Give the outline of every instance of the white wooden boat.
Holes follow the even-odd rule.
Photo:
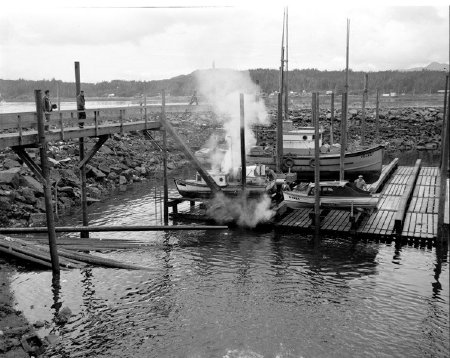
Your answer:
[[[368,191],[357,188],[354,184],[347,181],[324,181],[320,183],[320,206],[326,208],[352,209],[351,208],[371,209],[376,208],[380,199],[380,194],[373,194]],[[298,189],[283,191],[284,203],[289,207],[295,209],[309,207],[314,207],[315,201],[315,183],[300,185],[296,188]]]
[[[284,126],[289,129],[283,133],[283,151],[282,170],[286,171],[289,169],[293,172],[298,174],[299,178],[306,180],[313,180],[315,167],[315,155],[314,150],[315,148],[314,127],[307,127],[291,130],[292,126],[292,121],[284,121]],[[381,174],[384,145],[378,145],[368,148],[345,153],[344,162],[345,179],[352,180],[356,179],[359,175],[363,175],[366,181],[373,182],[377,180]],[[330,150],[330,146],[322,145],[322,129],[320,130],[319,145],[321,147],[320,162],[320,175],[321,179],[329,180],[331,179],[338,180],[340,171],[340,147],[335,147]],[[276,165],[275,148],[268,147],[254,146],[250,151],[246,158],[248,164],[261,163],[275,170]]]
[[[265,193],[269,193],[274,190],[275,184],[275,180],[270,180],[267,176],[267,168],[263,165],[252,165],[246,167],[246,194],[249,196],[259,196]],[[228,196],[237,196],[242,193],[241,172],[241,168],[239,168],[229,173],[225,173],[217,171],[209,170],[207,172],[219,187],[224,194]],[[211,198],[213,193],[198,172],[195,179],[174,179],[177,189],[181,196],[189,198]]]

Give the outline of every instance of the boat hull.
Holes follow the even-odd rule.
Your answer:
[[[320,206],[323,208],[346,209],[356,208],[367,209],[372,209],[376,208],[380,199],[380,195],[371,195],[373,196],[361,197],[320,197]],[[314,196],[308,196],[299,194],[295,192],[285,191],[283,193],[285,206],[294,209],[315,207],[315,200]]]
[[[186,180],[175,179],[175,184],[180,195],[186,198],[198,198],[209,199],[213,197],[213,194],[211,190],[208,186],[200,184]],[[260,196],[266,193],[268,189],[268,185],[246,185],[246,195],[251,197],[255,197]],[[234,197],[241,195],[242,191],[242,185],[228,185],[220,188],[222,193],[227,196]]]
[[[383,152],[384,146],[380,145],[363,150],[345,153],[344,162],[345,179],[350,180],[356,179],[359,175],[363,175],[366,182],[374,182],[381,176]],[[314,154],[306,155],[291,155],[287,153],[283,157],[282,170],[286,172],[289,168],[292,172],[297,173],[299,179],[306,180],[311,180],[314,178],[315,160]],[[320,153],[320,180],[338,180],[340,171],[340,153]],[[247,163],[251,164],[256,163],[264,164],[275,170],[276,165],[274,156],[265,154],[249,154],[247,157]]]

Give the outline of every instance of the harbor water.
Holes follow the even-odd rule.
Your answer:
[[[114,250],[92,254],[149,267],[146,272],[96,267],[80,270],[62,271],[60,281],[52,282],[52,272],[21,269],[11,278],[17,307],[31,323],[38,321],[46,323],[37,333],[42,337],[50,335],[57,342],[43,355],[49,357],[337,357],[449,357],[449,269],[447,252],[437,253],[435,248],[418,245],[397,246],[393,243],[374,242],[363,239],[355,242],[346,237],[322,237],[322,247],[315,248],[306,234],[277,232],[271,227],[254,230],[238,228],[216,231],[199,231],[94,233],[92,237],[127,240],[139,240],[148,244],[140,249]],[[89,207],[90,225],[162,225],[161,200],[161,180],[144,182]],[[73,315],[66,324],[56,325],[53,318],[65,307],[69,307]],[[80,224],[81,214],[76,214],[61,224]],[[78,234],[69,234],[75,241]]]

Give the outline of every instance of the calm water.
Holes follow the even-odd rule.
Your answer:
[[[369,242],[352,243],[350,239],[324,237],[322,247],[316,250],[308,242],[308,235],[277,233],[269,229],[256,231],[234,229],[211,232],[204,231],[137,233],[102,233],[94,236],[122,239],[139,239],[148,243],[147,247],[137,250],[112,251],[98,255],[147,266],[149,271],[95,268],[62,272],[59,288],[52,287],[51,272],[20,271],[11,280],[18,307],[32,323],[37,320],[50,321],[50,326],[39,331],[39,335],[56,334],[60,338],[52,354],[71,357],[336,357],[447,357],[449,353],[449,266],[446,258],[438,259],[434,248],[404,246],[398,249],[392,244]],[[160,204],[155,204],[155,182],[149,181],[103,202],[90,206],[90,224],[161,224]],[[66,306],[75,314],[65,326],[58,327],[51,323],[56,311]],[[79,218],[71,218],[68,223],[78,223]]]

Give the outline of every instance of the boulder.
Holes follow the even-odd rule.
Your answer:
[[[16,160],[10,159],[6,159],[3,163],[3,165],[6,169],[17,168],[17,167],[21,167],[21,164]]]
[[[0,184],[5,184],[15,187],[13,188],[18,188],[20,184],[20,176],[19,174],[20,168],[11,168],[11,169],[0,171]]]
[[[34,178],[30,176],[21,176],[20,179],[20,185],[24,187],[27,187],[33,190],[34,192],[42,194],[44,193],[43,185],[38,181]]]
[[[31,227],[35,227],[44,226],[46,225],[46,214],[44,213],[32,213],[31,215],[30,213],[28,225]]]
[[[111,168],[107,165],[103,163],[102,163],[98,165],[98,169],[102,171],[103,173],[108,174],[111,172]]]
[[[127,180],[125,176],[121,175],[120,175],[119,179],[119,183],[120,185],[124,185],[127,184]]]

